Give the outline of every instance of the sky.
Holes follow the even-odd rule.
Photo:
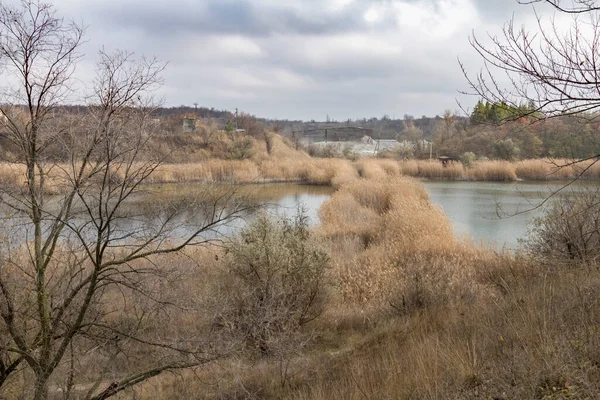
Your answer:
[[[87,29],[82,50],[85,56],[78,67],[77,76],[83,83],[92,79],[99,48],[130,50],[138,55],[155,56],[168,63],[163,75],[164,85],[158,92],[165,106],[194,105],[229,110],[239,109],[260,117],[286,119],[325,120],[326,116],[338,120],[387,116],[400,118],[407,113],[416,117],[441,115],[446,110],[460,110],[458,103],[470,108],[478,99],[459,94],[470,89],[457,61],[462,61],[470,73],[477,74],[483,62],[469,44],[469,36],[474,33],[479,37],[500,32],[503,24],[514,16],[519,23],[535,27],[533,7],[520,5],[514,0],[53,0],[57,13],[83,24]],[[538,6],[538,13],[551,12]]]

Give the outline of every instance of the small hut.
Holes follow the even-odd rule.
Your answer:
[[[445,168],[448,164],[449,163],[458,161],[456,158],[448,156],[441,156],[437,158],[442,164]]]

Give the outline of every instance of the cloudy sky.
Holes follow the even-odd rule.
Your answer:
[[[477,99],[461,97],[458,91],[469,89],[456,60],[461,59],[470,71],[477,72],[482,62],[467,41],[473,30],[481,38],[488,32],[496,32],[514,15],[518,22],[534,24],[532,6],[520,6],[513,0],[53,0],[59,14],[81,21],[86,27],[85,59],[78,72],[83,79],[92,72],[99,47],[125,49],[169,61],[164,75],[165,85],[160,93],[167,106],[199,104],[203,106],[232,110],[238,108],[261,117],[324,120],[327,115],[339,120],[385,115],[400,117],[405,114],[435,116],[447,109],[458,110],[457,99],[468,106]],[[550,11],[538,7],[541,13]]]

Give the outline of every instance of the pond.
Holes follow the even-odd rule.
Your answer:
[[[227,185],[217,185],[212,188],[228,190],[236,190],[236,194],[252,203],[260,204],[265,206],[267,213],[275,217],[285,215],[289,217],[295,216],[301,207],[312,225],[320,223],[318,213],[322,204],[329,199],[334,190],[331,186],[310,185],[295,183],[267,183],[265,184],[252,184],[239,186]],[[161,198],[170,199],[187,196],[192,197],[205,189],[206,185],[194,184],[167,184],[163,185],[151,185],[139,200],[142,204]]]
[[[528,227],[532,218],[543,215],[544,207],[535,208],[551,193],[569,182],[509,182],[425,181],[424,184],[429,193],[431,202],[441,207],[450,220],[456,235],[469,237],[473,242],[498,248],[515,248],[519,246],[518,240],[527,234]],[[312,225],[320,223],[318,215],[321,205],[330,198],[334,188],[326,186],[315,186],[292,183],[272,183],[235,187],[239,194],[251,203],[264,204],[268,213],[275,217],[285,215],[292,217],[297,214],[299,207],[303,207]],[[177,198],[194,198],[196,194],[208,188],[204,185],[176,184],[150,186],[147,191],[134,202],[135,206],[144,217],[137,223],[148,224],[156,214],[154,210],[163,208],[162,201],[170,202]],[[220,235],[230,236],[246,225],[255,215],[250,211],[244,218],[220,227],[218,231]],[[172,232],[173,236],[185,237],[191,233],[196,219],[202,224],[202,216],[190,214],[181,215],[189,224],[181,224],[180,228]],[[581,190],[586,186],[600,187],[600,182],[575,182],[564,190]],[[136,224],[130,220],[126,220],[121,228],[125,231],[135,228]],[[231,190],[235,186],[217,185],[224,190]]]
[[[476,243],[481,243],[487,246],[517,248],[519,239],[525,236],[532,218],[542,215],[544,208],[534,208],[552,192],[563,186],[568,182],[515,182],[505,183],[450,181],[425,181],[424,184],[429,193],[431,202],[441,207],[451,221],[455,234],[468,237]],[[125,216],[117,221],[115,228],[124,233],[146,230],[150,227],[160,225],[164,211],[177,202],[200,198],[203,192],[213,192],[215,188],[226,191],[236,190],[249,203],[266,205],[267,212],[275,217],[285,215],[293,217],[302,206],[312,225],[319,223],[318,213],[322,204],[330,198],[334,188],[326,186],[315,186],[291,183],[268,184],[248,185],[239,187],[220,185],[209,187],[197,184],[183,184],[151,185],[127,203]],[[206,221],[206,217],[190,208],[175,219],[175,228],[169,232],[169,237],[174,239],[186,237]],[[240,230],[252,219],[255,213],[250,210],[244,217],[219,227],[213,234],[229,236]],[[25,240],[30,236],[15,218],[11,223],[13,233]],[[570,186],[568,190],[582,190],[585,186],[600,187],[600,182],[578,182]],[[84,225],[87,219],[83,218],[74,221]],[[8,233],[9,227],[5,221],[2,227]]]
[[[429,193],[431,202],[441,207],[451,221],[455,234],[469,237],[473,242],[498,248],[516,248],[519,244],[518,240],[526,235],[531,219],[543,215],[544,207],[536,207],[553,192],[564,186],[570,182],[481,182],[459,181],[423,181]],[[269,212],[276,215],[286,214],[290,216],[294,216],[299,205],[303,205],[312,224],[319,223],[318,212],[320,206],[333,194],[333,189],[326,186],[315,186],[296,184],[267,184],[265,185],[251,185],[244,188],[252,198],[267,202]],[[572,184],[563,191],[581,190],[588,186],[600,187],[600,182],[581,181]],[[240,228],[235,226],[232,231]]]
[[[311,225],[319,224],[318,212],[322,203],[329,199],[334,188],[326,186],[312,186],[292,183],[244,185],[240,186],[226,185],[187,184],[148,185],[126,200],[112,221],[111,225],[112,237],[116,238],[115,245],[143,241],[149,236],[161,231],[161,238],[175,240],[187,238],[201,228],[210,224],[215,215],[210,216],[214,211],[223,215],[230,214],[233,204],[238,204],[247,210],[236,213],[236,217],[214,225],[201,234],[199,238],[227,237],[236,233],[255,217],[259,207],[275,218],[283,216],[294,217],[302,207]],[[33,236],[33,229],[28,218],[11,211],[7,206],[0,208],[0,231],[14,245],[30,240]],[[96,232],[93,224],[81,202],[77,201],[73,208],[74,214],[68,223],[88,240],[94,240]],[[47,205],[48,219],[42,223],[44,232],[51,228],[52,216],[57,214],[63,196],[53,196],[48,198]],[[68,241],[75,238],[73,231],[67,228],[62,239]]]
[[[554,191],[559,189],[569,182],[509,182],[505,183],[449,181],[438,182],[428,181],[424,183],[430,195],[431,202],[440,206],[450,219],[456,234],[470,237],[475,242],[490,246],[514,248],[518,247],[518,239],[526,236],[528,230],[528,226],[532,219],[543,214],[544,207],[535,208]],[[565,189],[565,193],[572,190],[582,190],[586,187],[600,187],[598,182],[581,181],[574,183]]]

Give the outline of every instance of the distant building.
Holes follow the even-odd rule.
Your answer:
[[[311,129],[295,132],[301,136],[301,139],[309,143],[322,142],[336,142],[359,141],[366,136],[373,137],[373,130],[368,128],[354,127],[324,127],[322,128]]]
[[[186,133],[191,133],[196,131],[196,119],[192,118],[184,118],[182,128],[183,126],[183,132]]]

